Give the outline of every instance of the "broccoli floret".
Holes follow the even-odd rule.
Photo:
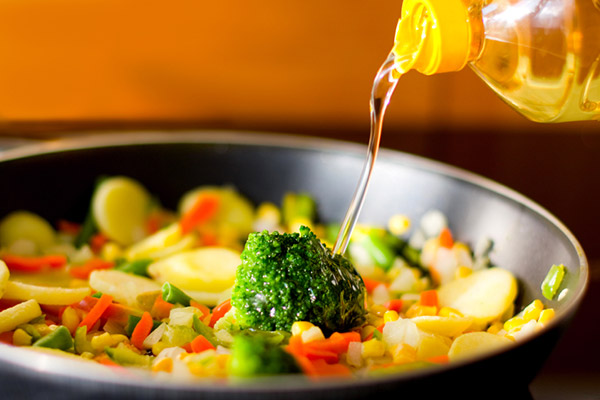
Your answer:
[[[232,304],[236,310],[236,320],[241,328],[253,328],[261,330],[290,330],[294,321],[308,321],[321,328],[325,333],[348,330],[362,324],[365,319],[365,288],[362,279],[351,263],[340,255],[333,255],[330,249],[323,245],[309,228],[302,226],[299,233],[286,234],[264,232],[250,234],[241,256],[242,263],[237,270],[232,296]]]
[[[245,378],[246,377],[264,376],[269,375],[299,373],[301,371],[293,356],[285,351],[281,346],[272,344],[269,339],[260,336],[240,335],[235,336],[235,337],[228,367],[229,372],[232,376]]]

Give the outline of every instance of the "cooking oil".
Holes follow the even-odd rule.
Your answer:
[[[540,122],[555,122],[600,119],[600,0],[405,0],[396,34],[395,50],[402,56],[404,48],[418,41],[421,48],[414,59],[398,68],[402,72],[412,69],[428,74],[461,70],[467,64],[506,102],[529,119]],[[416,32],[424,31],[424,40]]]

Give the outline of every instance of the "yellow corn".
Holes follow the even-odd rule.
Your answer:
[[[309,329],[303,332],[302,332],[301,336],[303,344],[304,343],[308,343],[314,341],[321,340],[325,339],[324,335],[322,331],[319,327],[315,326],[314,326]]]
[[[292,335],[295,336],[300,335],[314,326],[312,323],[305,321],[297,321],[293,323],[291,330]]]
[[[256,212],[256,219],[263,219],[277,223],[281,220],[281,216],[279,208],[272,203],[268,202],[264,202],[259,205]]]
[[[372,339],[362,343],[362,350],[361,355],[363,359],[378,357],[382,357],[385,353],[385,343],[376,339]]]
[[[108,261],[115,261],[123,256],[123,251],[119,245],[114,242],[109,241],[102,246],[101,251],[101,257]]]
[[[505,322],[503,326],[505,331],[509,332],[513,330],[514,329],[519,328],[525,324],[526,322],[523,318],[519,317],[513,317]]]
[[[73,308],[69,306],[70,307],[66,307],[62,314],[61,319],[62,325],[66,326],[73,335],[76,329],[77,329],[80,322],[80,319],[77,313]]]
[[[411,225],[411,221],[406,215],[396,214],[391,217],[388,221],[388,228],[391,233],[398,236],[405,234],[409,230]]]
[[[544,325],[551,321],[554,317],[555,313],[554,309],[550,308],[541,311],[538,319],[538,323]]]
[[[152,367],[152,371],[155,372],[165,372],[169,373],[172,372],[173,366],[173,361],[170,357],[166,357],[156,362]]]
[[[433,316],[437,315],[437,307],[433,306],[424,306],[416,303],[411,305],[407,311],[406,310],[406,315],[408,318],[412,318],[420,316]]]
[[[391,353],[393,358],[393,362],[397,364],[409,363],[415,361],[417,356],[416,350],[412,346],[405,344],[400,344],[392,347]]]
[[[395,321],[399,319],[399,313],[393,310],[389,310],[387,311],[386,311],[383,317],[384,323]]]
[[[536,299],[526,307],[523,311],[523,319],[527,322],[531,320],[535,320],[537,321],[544,307],[543,303],[540,300]]]
[[[383,317],[386,311],[387,313],[388,309],[382,305],[377,305],[378,304],[371,306],[371,308],[369,310],[370,313],[375,315],[379,317]]]
[[[106,332],[99,335],[92,337],[91,342],[91,346],[97,351],[101,351],[106,347],[110,347],[112,343],[111,336],[109,333]]]
[[[457,278],[463,278],[468,276],[472,273],[472,269],[468,267],[464,266],[459,266],[456,271],[455,276]]]
[[[32,342],[32,338],[25,330],[21,329],[16,329],[13,334],[13,345],[18,346],[30,346]]]
[[[441,307],[439,311],[438,312],[438,316],[444,317],[455,318],[461,318],[465,316],[459,311],[453,308],[449,307]]]
[[[492,323],[488,329],[487,328],[487,332],[492,334],[496,334],[501,331],[504,327],[502,323],[498,321],[497,321],[493,323]]]

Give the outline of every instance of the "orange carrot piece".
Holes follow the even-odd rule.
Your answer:
[[[453,237],[451,231],[447,227],[442,229],[439,235],[439,243],[441,247],[448,248],[452,248],[454,243]]]
[[[419,303],[424,306],[430,306],[438,307],[439,304],[438,299],[438,295],[436,290],[428,290],[420,293],[420,298]]]
[[[209,326],[214,328],[215,323],[227,313],[231,308],[231,299],[227,299],[213,309]]]
[[[206,222],[217,213],[219,205],[219,197],[215,195],[201,195],[194,204],[181,218],[179,223],[182,233],[186,234],[190,232],[198,226]]]
[[[59,220],[57,226],[59,231],[69,235],[76,235],[80,232],[81,228],[80,224],[65,220]]]
[[[67,258],[63,255],[48,255],[37,257],[28,257],[9,254],[2,255],[2,259],[6,264],[10,271],[29,272],[38,272],[46,268],[61,268],[67,264]]]
[[[151,314],[156,318],[161,320],[170,316],[170,312],[174,305],[162,299],[162,296],[159,294],[156,298],[151,310]]]
[[[317,348],[305,347],[304,352],[306,357],[311,361],[322,360],[329,364],[333,364],[339,362],[339,355],[332,351],[322,350]]]
[[[136,309],[121,304],[113,303],[108,306],[102,316],[107,319],[112,320],[124,326],[128,321],[130,315],[141,316],[142,312]],[[87,296],[79,302],[71,305],[71,307],[87,312],[88,312],[98,303],[99,299],[89,296]]]
[[[336,377],[334,376],[343,377],[348,377],[352,375],[350,369],[344,365],[338,363],[332,364],[327,363],[323,360],[316,360],[312,362],[315,372],[314,377]]]
[[[210,314],[210,309],[206,306],[194,300],[190,300],[190,306],[194,307],[198,309],[199,309],[202,314],[202,315],[200,318],[201,320],[205,318],[206,316]]]
[[[92,271],[100,269],[110,269],[114,267],[114,263],[110,261],[106,261],[102,259],[98,258],[92,258],[83,264],[77,266],[73,266],[69,268],[69,274],[75,278],[82,279],[88,279]]]
[[[449,361],[449,356],[444,354],[445,355],[441,355],[428,358],[427,361],[434,363],[443,364],[450,362]]]
[[[143,349],[143,343],[146,338],[150,333],[152,329],[153,325],[153,321],[150,313],[146,311],[143,313],[141,318],[136,325],[131,335],[131,344],[132,344],[139,349]]]
[[[199,353],[209,349],[215,349],[215,348],[204,336],[200,335],[190,342],[191,346],[191,350],[195,353]]]
[[[11,345],[13,344],[13,337],[14,331],[8,331],[6,332],[0,333],[0,342]]]
[[[378,286],[382,284],[386,286],[388,286],[388,284],[382,281],[378,281],[373,279],[362,277],[366,289],[369,294],[373,292],[374,289]]]
[[[96,233],[98,234],[93,235],[90,240],[90,246],[93,252],[95,253],[99,252],[104,244],[106,244],[109,240],[109,238],[105,235],[101,233]]]
[[[79,324],[79,327],[86,326],[89,332],[92,328],[111,304],[113,299],[111,295],[103,294],[97,302]]]
[[[400,299],[392,299],[384,304],[385,307],[389,310],[400,312],[402,308],[403,304],[402,300]]]

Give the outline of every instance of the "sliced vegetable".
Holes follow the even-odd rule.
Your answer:
[[[381,236],[386,234],[380,230],[373,229],[361,240],[361,244],[369,254],[377,266],[383,269],[384,271],[388,271],[391,267],[396,257],[396,252]]]
[[[68,259],[63,255],[49,255],[37,257],[32,257],[9,254],[5,254],[1,257],[11,271],[28,272],[38,272],[46,268],[60,268],[66,265]]]
[[[46,305],[67,305],[81,301],[85,297],[91,293],[89,287],[70,288],[43,286],[34,285],[8,280],[3,298],[7,299],[25,301],[31,299],[35,299],[38,303]]]
[[[41,347],[57,349],[62,350],[68,350],[73,347],[74,342],[68,329],[64,326],[59,326],[56,330],[42,337],[36,341],[33,345],[35,347]]]
[[[201,335],[198,335],[191,343],[191,348],[194,353],[198,353],[211,349],[215,349],[215,347],[208,339]]]
[[[115,362],[120,365],[126,366],[141,367],[147,368],[151,367],[153,357],[147,355],[143,355],[139,354],[128,348],[124,345],[121,342],[117,347],[113,348],[106,348],[105,351],[108,356]]]
[[[139,259],[123,263],[117,266],[115,269],[124,272],[145,277],[149,277],[148,271],[148,267],[153,261],[153,259],[147,258],[142,258],[144,259]]]
[[[124,328],[125,334],[130,337],[132,336],[135,329],[142,318],[141,316],[137,315],[130,315],[127,323]],[[156,321],[151,319],[152,321],[151,332],[153,331],[161,325],[161,321]]]
[[[491,351],[511,344],[511,340],[505,337],[485,332],[470,332],[457,337],[452,344],[448,353],[450,360],[466,357],[477,356],[487,351]]]
[[[136,325],[131,334],[131,343],[139,349],[143,349],[143,343],[146,338],[152,330],[154,326],[153,321],[151,316],[149,312],[144,312],[142,316]]]
[[[542,292],[543,296],[549,300],[553,300],[557,293],[561,285],[565,275],[566,269],[563,264],[556,265],[555,263],[550,269],[548,273],[544,279],[541,285]]]
[[[113,297],[107,294],[103,294],[98,301],[94,306],[83,319],[78,326],[81,327],[86,326],[89,331],[100,318],[102,315],[112,303]]]
[[[90,275],[89,282],[89,286],[93,289],[100,292],[111,295],[117,302],[134,308],[138,306],[137,297],[145,292],[159,291],[161,288],[159,284],[152,280],[144,277],[138,276],[115,270],[94,270]]]
[[[93,258],[81,265],[74,265],[69,268],[69,274],[74,277],[80,279],[88,279],[92,271],[102,269],[110,269],[114,267],[114,262],[104,260],[100,258]]]
[[[183,235],[189,233],[196,228],[196,227],[205,223],[215,216],[219,208],[220,198],[215,194],[206,194],[198,197],[192,207],[183,214],[179,222]]]
[[[15,305],[0,312],[0,333],[6,332],[14,330],[18,326],[24,324],[42,315],[42,312],[38,302],[32,299]]]
[[[55,242],[56,233],[52,226],[44,219],[38,215],[28,211],[15,211],[5,216],[0,223],[0,246],[10,247],[15,242],[19,240],[28,240],[36,245],[36,250],[39,251],[51,245]]]
[[[229,299],[220,304],[212,310],[212,314],[210,322],[210,327],[213,327],[219,319],[221,319],[231,308],[231,300]]]
[[[5,263],[1,260],[0,261],[0,298],[2,298],[6,289],[10,275],[9,269],[7,267]]]
[[[215,348],[219,344],[213,330],[202,322],[198,317],[199,316],[194,315],[193,320],[193,327],[196,332],[207,339]]]
[[[123,245],[131,244],[145,236],[145,223],[151,202],[151,196],[139,182],[127,177],[118,176],[104,179],[97,187],[93,195],[91,207],[94,219],[100,231],[112,240]]]

